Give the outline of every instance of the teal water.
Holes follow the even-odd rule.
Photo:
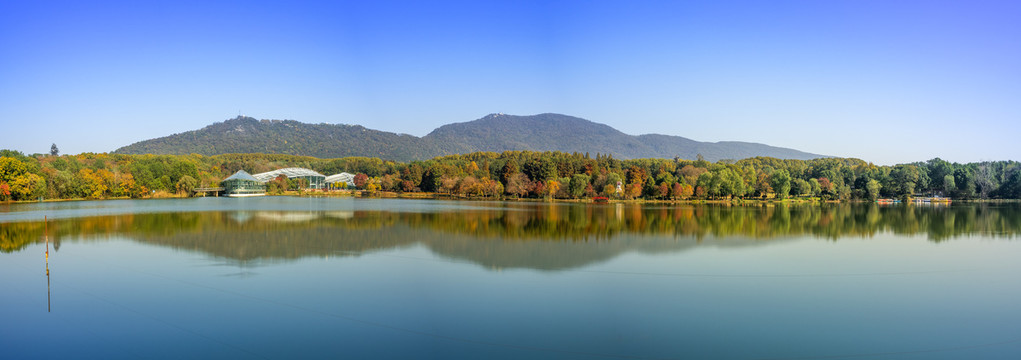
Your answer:
[[[0,206],[0,357],[13,359],[114,358],[345,358],[758,359],[1015,359],[1021,357],[1021,280],[1021,209],[1016,205],[957,205],[946,207],[851,205],[777,206],[662,206],[269,197],[263,198],[75,202]]]

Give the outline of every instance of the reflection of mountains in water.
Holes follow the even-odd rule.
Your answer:
[[[321,218],[305,224],[305,227],[278,228],[268,224],[258,224],[258,220],[242,225],[255,229],[238,233],[230,230],[216,230],[205,232],[200,236],[182,233],[169,236],[135,236],[141,242],[198,251],[221,257],[242,261],[273,259],[292,259],[311,256],[357,256],[361,254],[419,245],[423,245],[434,253],[445,258],[467,261],[491,268],[527,268],[545,270],[569,269],[608,260],[627,252],[657,253],[676,252],[702,245],[745,246],[763,242],[743,237],[711,238],[704,242],[692,236],[675,237],[661,234],[622,234],[608,238],[568,239],[534,239],[522,241],[495,236],[478,236],[445,232],[430,228],[413,227],[401,221],[379,220],[385,223],[378,226],[354,227],[336,226]],[[256,219],[268,219],[261,214],[257,214]]]
[[[623,203],[605,206],[556,204],[508,204],[498,208],[416,213],[367,211],[316,212],[261,211],[243,212],[199,212],[125,215],[68,219],[51,222],[50,231],[58,249],[61,238],[95,239],[118,235],[146,243],[191,250],[239,261],[289,259],[313,256],[347,256],[420,244],[447,258],[462,259],[488,267],[548,269],[572,268],[607,260],[627,252],[661,253],[681,251],[699,246],[733,247],[755,245],[798,236],[815,236],[834,240],[845,236],[868,237],[887,231],[902,234],[926,233],[933,242],[972,233],[993,237],[1014,237],[1021,227],[1017,206],[955,206],[947,208],[881,207],[866,205],[788,206],[704,206],[650,207]],[[10,253],[42,238],[42,222],[0,224],[0,249]]]

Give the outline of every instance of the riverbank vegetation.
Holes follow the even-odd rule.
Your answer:
[[[552,152],[509,151],[501,153],[479,152],[404,163],[361,157],[329,159],[277,154],[173,155],[134,155],[85,153],[76,155],[25,155],[17,151],[0,150],[0,201],[28,201],[42,199],[88,199],[187,196],[197,188],[218,186],[220,180],[239,170],[257,173],[285,167],[305,167],[327,175],[345,172],[356,174],[353,186],[370,193],[383,192],[410,193],[427,192],[467,197],[584,199],[598,197],[617,199],[674,200],[782,199],[808,197],[824,200],[874,200],[878,198],[902,198],[918,195],[951,197],[955,199],[1021,199],[1021,162],[1002,161],[959,164],[937,159],[909,164],[878,166],[858,159],[828,158],[809,160],[788,160],[760,157],[736,161],[724,160],[713,163],[700,159],[642,159],[620,160],[607,155]],[[271,189],[278,192],[297,187],[301,183],[276,180]]]

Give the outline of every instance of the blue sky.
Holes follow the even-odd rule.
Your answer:
[[[552,112],[582,117],[633,134],[656,133],[682,136],[701,141],[750,141],[890,165],[939,157],[952,161],[1021,160],[1021,65],[1021,1],[889,1],[607,2],[601,1],[415,2],[258,2],[254,1],[86,2],[10,1],[0,5],[0,147],[42,154],[55,142],[64,153],[107,152],[136,141],[192,130],[239,115],[317,123],[343,123],[420,136],[445,123],[470,121],[495,112],[523,115]]]

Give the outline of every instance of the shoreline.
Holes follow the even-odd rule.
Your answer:
[[[684,200],[640,199],[609,199],[604,202],[597,202],[592,198],[570,199],[546,198],[477,197],[448,194],[421,192],[407,193],[385,192],[369,193],[363,190],[345,190],[347,191],[311,192],[288,191],[280,194],[267,194],[266,196],[323,197],[347,197],[370,198],[437,200],[478,201],[537,202],[562,203],[615,204],[649,204],[668,205],[691,204],[738,205],[757,204],[761,205],[774,204],[834,204],[847,203],[852,204],[875,203],[874,201],[860,200],[845,201],[835,200],[822,200],[818,198],[801,198],[780,200],[770,199],[688,199]],[[0,202],[3,205],[39,203],[50,203],[86,201],[127,200],[149,200],[172,199],[203,198],[216,196],[190,196],[178,194],[159,194],[143,198],[119,197],[92,199],[87,198],[67,199],[53,199],[9,201]],[[1019,203],[1021,199],[975,199],[963,200],[953,199],[953,203]],[[919,205],[909,201],[897,204],[905,204]]]

